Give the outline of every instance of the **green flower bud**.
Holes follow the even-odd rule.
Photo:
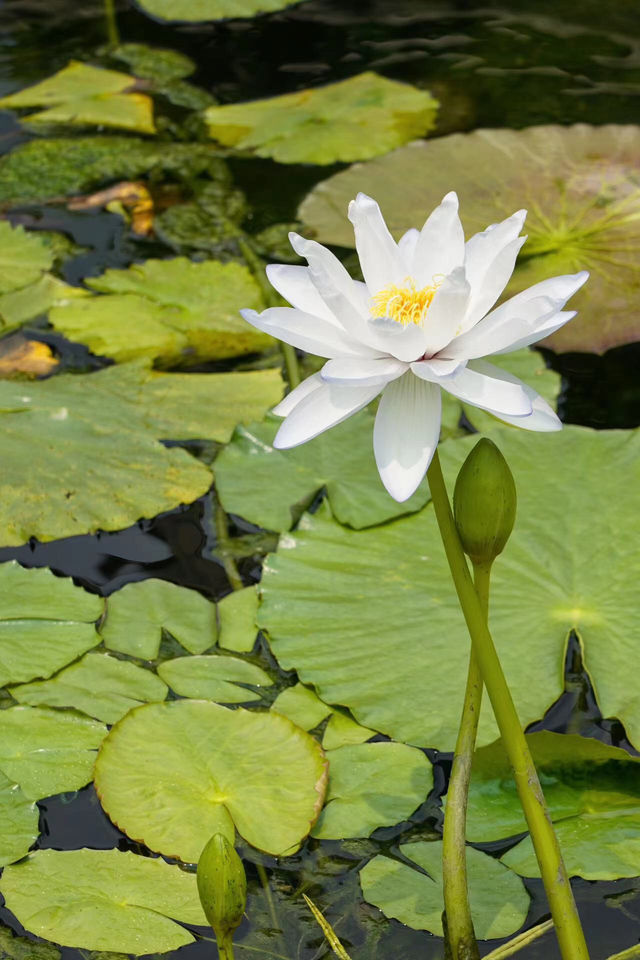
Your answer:
[[[223,834],[217,832],[209,840],[200,857],[197,868],[197,886],[203,909],[219,943],[229,941],[232,933],[241,923],[246,905],[246,876],[242,861],[233,846]]]
[[[454,493],[454,512],[457,529],[464,549],[474,563],[491,563],[502,551],[511,533],[515,520],[517,500],[515,483],[508,464],[498,448],[490,439],[482,438],[469,454],[461,468],[456,481]]]

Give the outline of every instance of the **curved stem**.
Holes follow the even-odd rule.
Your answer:
[[[472,581],[455,525],[438,456],[437,449],[427,473],[435,512],[447,558],[459,600],[478,659],[483,680],[487,690],[513,772],[521,804],[528,825],[550,907],[563,960],[588,960],[589,956],[567,873],[561,855],[558,843],[546,806],[535,767],[483,613],[482,607]]]
[[[485,955],[484,960],[505,960],[547,933],[553,929],[553,920],[548,920],[534,927],[515,937],[511,940]],[[609,958],[609,960],[615,960],[615,958]]]

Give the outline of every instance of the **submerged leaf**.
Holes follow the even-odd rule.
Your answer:
[[[426,91],[368,72],[335,83],[258,101],[207,108],[204,115],[211,137],[228,146],[285,163],[308,162],[322,164],[363,159],[379,155],[429,131],[435,123],[437,101]]]
[[[29,932],[68,947],[104,951],[117,951],[136,955],[167,952],[193,942],[195,937],[180,924],[207,925],[198,897],[195,876],[163,861],[116,850],[77,850],[61,851],[48,849],[35,851],[22,863],[5,868],[0,885],[8,907]]]
[[[96,787],[106,813],[128,836],[142,841],[153,850],[195,863],[209,838],[216,830],[233,835],[233,825],[250,844],[276,856],[293,853],[307,835],[321,808],[326,784],[326,762],[318,742],[283,717],[269,712],[253,713],[240,708],[232,710],[207,701],[181,700],[139,707],[114,726],[96,762]]]
[[[602,352],[640,338],[637,303],[640,292],[640,190],[638,183],[640,127],[608,125],[598,127],[579,124],[569,127],[540,125],[521,130],[477,130],[468,134],[458,133],[426,143],[413,143],[390,154],[342,172],[319,184],[304,201],[298,215],[317,240],[353,248],[353,231],[345,215],[348,203],[360,190],[377,198],[396,239],[411,227],[419,227],[453,185],[459,194],[465,227],[472,234],[524,207],[529,210],[525,231],[529,237],[507,291],[509,296],[547,277],[587,269],[592,273],[588,282],[570,302],[578,317],[543,342],[556,351]]]

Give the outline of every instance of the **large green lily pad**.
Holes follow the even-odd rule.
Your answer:
[[[371,530],[352,531],[334,521],[326,508],[303,518],[296,532],[285,534],[283,547],[265,563],[259,624],[268,632],[272,648],[283,669],[296,669],[302,682],[313,684],[324,701],[348,706],[359,722],[405,742],[453,750],[462,702],[469,639],[455,596],[432,510],[428,507],[420,513]],[[634,607],[640,560],[637,549],[640,486],[638,451],[640,433],[628,431],[599,432],[568,426],[557,434],[536,435],[508,428],[493,433],[515,476],[519,501],[515,530],[492,575],[491,627],[521,719],[525,725],[539,718],[563,690],[563,666],[568,631],[575,629],[584,645],[585,660],[604,716],[619,716],[633,741],[640,744],[640,693],[634,683],[620,684],[620,676],[635,676],[640,641]],[[450,486],[474,439],[448,441],[439,448]],[[485,701],[480,721],[480,742],[492,741],[497,734],[490,708]]]
[[[302,0],[138,0],[139,5],[144,11],[161,20],[174,21],[187,21],[192,22],[233,18],[244,18],[253,17],[261,13],[278,11],[301,1]]]
[[[46,108],[23,119],[29,123],[86,125],[121,128],[144,133],[155,133],[153,118],[153,103],[147,95],[137,92],[130,92],[137,82],[136,78],[117,71],[98,68],[77,61],[73,61],[51,77],[35,85],[0,99],[0,108],[18,109],[22,108],[41,107]]]
[[[26,797],[35,800],[59,793],[80,789],[90,781],[98,747],[106,734],[106,726],[73,713],[67,713],[45,708],[16,706],[0,711],[0,771],[13,782],[18,784]]]
[[[561,846],[568,872],[592,880],[608,880],[636,875],[640,846],[640,760],[620,749],[592,739],[543,731],[531,734],[527,737]],[[477,750],[475,755],[467,822],[467,837],[474,842],[487,842],[515,835],[527,830],[507,760],[501,741]],[[509,867],[526,876],[540,876],[530,839],[525,838],[501,858]]]
[[[0,887],[8,907],[29,932],[65,946],[98,951],[113,951],[137,955],[167,952],[193,942],[195,938],[180,923],[206,926],[206,921],[198,898],[195,874],[186,872],[161,860],[142,857],[130,852],[82,849],[69,851],[38,850],[22,863],[5,868]]]
[[[280,715],[268,712],[254,713],[239,708],[232,710],[208,701],[182,700],[160,704],[152,704],[133,710],[112,729],[100,752],[95,771],[96,788],[106,813],[130,837],[141,840],[152,849],[194,863],[215,829],[233,835],[234,826],[249,843],[276,856],[295,852],[318,816],[325,790],[327,773],[324,756],[318,742]]]
[[[312,831],[312,836],[321,839],[336,839],[368,836],[379,827],[393,825],[408,818],[423,802],[433,786],[432,765],[421,751],[403,744],[390,742],[378,742],[345,746],[328,751],[329,769],[329,782],[325,807]]]
[[[155,659],[158,655],[163,631],[170,633],[189,653],[198,654],[210,648],[216,641],[217,626],[215,605],[196,591],[158,579],[150,578],[145,580],[127,584],[107,599],[107,615],[99,629],[106,645],[109,649],[147,660]]]
[[[0,867],[20,859],[25,856],[38,835],[39,812],[34,801],[25,797],[19,786],[0,772]]]
[[[34,706],[45,706],[73,708],[106,723],[113,724],[132,708],[144,702],[164,700],[167,694],[167,685],[152,672],[104,653],[90,652],[80,660],[60,672],[49,680],[32,682],[9,688],[9,692],[18,703]]]
[[[204,113],[210,136],[224,145],[274,159],[282,163],[307,162],[321,164],[357,160],[377,156],[429,131],[434,125],[438,102],[427,92],[369,72],[365,73],[325,86],[247,103],[210,107]]]
[[[122,270],[109,270],[101,276],[86,281],[92,289],[108,295],[71,300],[52,309],[49,315],[50,323],[69,339],[86,344],[94,353],[122,361],[145,357],[167,366],[204,360],[227,358],[261,350],[273,343],[272,339],[251,327],[239,314],[240,308],[249,307],[260,310],[263,304],[259,288],[248,269],[240,264],[214,261],[194,262],[184,257],[168,260],[149,260]],[[133,327],[136,332],[135,338],[130,335]]]
[[[260,693],[250,688],[255,687],[270,686],[273,682],[267,673],[255,664],[236,657],[216,655],[182,657],[163,662],[158,668],[158,673],[174,692],[184,697],[211,700],[221,703],[242,703],[261,699]]]
[[[187,375],[154,373],[138,363],[107,368],[91,375],[63,375],[32,384],[0,382],[0,417],[3,435],[3,475],[0,490],[0,544],[13,545],[23,543],[33,536],[43,541],[103,529],[121,529],[144,516],[152,516],[205,494],[211,482],[211,472],[183,449],[164,447],[160,439],[185,440],[199,438],[227,441],[237,421],[254,419],[281,397],[281,380],[278,370],[243,373]]]
[[[102,614],[104,603],[102,599],[74,585],[71,579],[57,577],[46,569],[24,569],[15,561],[0,564],[0,686],[49,676],[100,642],[94,623]]]
[[[401,845],[399,849],[403,856],[417,864],[425,873],[412,868],[409,864],[383,856],[374,857],[359,873],[365,899],[380,908],[387,917],[396,919],[415,929],[428,930],[438,936],[443,936],[442,919],[443,904],[442,881],[442,843],[421,841]],[[471,913],[477,938],[482,940],[510,936],[522,926],[526,918],[529,905],[529,896],[521,880],[492,857],[468,846],[466,850]]]
[[[525,230],[529,238],[522,251],[520,263],[507,290],[507,296],[547,277],[589,269],[591,279],[571,301],[571,308],[580,311],[576,319],[543,342],[557,351],[603,352],[612,347],[639,339],[640,333],[637,305],[640,288],[640,189],[639,185],[640,127],[609,125],[596,127],[580,124],[570,127],[540,125],[521,130],[478,130],[468,134],[455,134],[426,143],[413,143],[388,155],[340,173],[318,185],[304,201],[298,214],[316,239],[353,248],[353,230],[346,217],[347,204],[360,190],[378,199],[396,238],[411,227],[420,227],[428,214],[453,187],[460,195],[462,220],[468,236],[524,207],[529,209]]]

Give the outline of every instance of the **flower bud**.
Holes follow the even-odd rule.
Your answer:
[[[217,832],[209,840],[200,857],[197,868],[197,887],[204,912],[219,942],[229,940],[233,932],[242,921],[246,904],[246,876],[242,861],[233,846],[223,834]]]
[[[491,563],[502,551],[511,533],[515,520],[517,498],[514,478],[505,459],[496,445],[490,439],[482,438],[469,454],[461,468],[456,481],[454,493],[454,512],[457,529],[464,549],[474,563]]]

